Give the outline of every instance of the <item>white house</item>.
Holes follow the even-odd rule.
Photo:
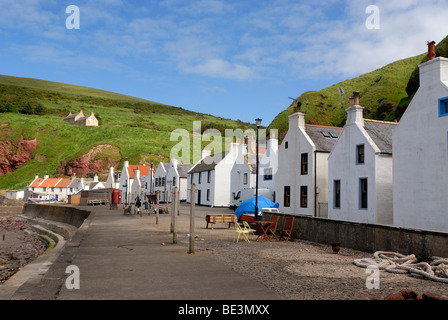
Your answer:
[[[261,155],[259,163],[259,188],[271,190],[273,194],[271,199],[275,202],[277,201],[275,196],[276,184],[276,179],[278,168],[278,155],[279,147],[278,140],[275,135],[275,131],[270,131],[270,138],[267,142],[265,150]]]
[[[173,158],[170,163],[170,165],[166,175],[166,189],[167,201],[170,202],[172,201],[172,194],[174,187],[177,187],[179,191],[179,197],[180,201],[187,201],[188,185],[188,171],[192,168],[193,164],[179,164],[177,159]]]
[[[447,232],[448,228],[448,134],[448,58],[438,57],[419,65],[420,71],[420,86],[402,117],[393,135],[394,170],[393,187],[394,197],[393,208],[394,209],[394,225],[411,228]]]
[[[296,214],[312,216],[327,216],[327,211],[328,195],[327,191],[328,185],[328,157],[341,132],[341,128],[335,127],[312,125],[305,124],[305,114],[301,113],[295,108],[295,112],[289,116],[289,126],[288,131],[278,151],[278,166],[275,183],[276,185],[276,202],[279,202],[279,211],[289,214]]]
[[[73,180],[68,178],[50,178],[47,174],[43,178],[36,176],[29,186],[25,188],[24,196],[24,200],[34,199],[43,200],[53,200],[57,201],[62,202],[66,201],[68,196],[77,192],[77,190],[72,186]]]
[[[230,188],[230,203],[234,204],[241,195],[241,191],[244,189],[248,189],[255,188],[256,170],[256,155],[252,152],[248,152],[248,145],[247,140],[243,143],[238,145],[238,152],[235,163],[230,172],[231,177]]]
[[[392,147],[392,132],[398,123],[391,122],[368,120],[363,118],[363,107],[359,105],[359,92],[354,92],[354,96],[350,98],[350,106],[347,110],[347,120],[342,132],[335,145],[328,159],[328,193],[329,197],[328,212],[328,217],[334,219],[367,223],[388,224],[393,224]]]
[[[164,162],[160,162],[157,167],[154,174],[154,191],[159,193],[159,201],[162,202],[167,202],[168,196],[167,198],[168,193],[166,183],[166,177],[170,164],[171,163]]]
[[[150,167],[143,165],[130,165],[127,157],[123,165],[122,171],[120,175],[119,182],[119,188],[121,196],[121,203],[133,203],[138,195],[142,197],[144,196],[144,191],[143,187],[145,178],[149,175],[150,171]],[[133,188],[133,184],[135,180],[137,170],[138,172],[138,180]]]
[[[195,183],[196,187],[196,204],[219,207],[230,207],[231,191],[231,171],[237,158],[238,154],[239,143],[232,142],[234,143],[230,143],[228,151],[218,153],[211,155],[209,151],[203,150],[201,159],[189,170],[188,189],[191,189],[191,183]],[[187,197],[187,202],[190,202],[190,195],[188,192]]]
[[[112,165],[109,169],[109,171],[106,182],[104,183],[104,187],[107,188],[111,188],[118,189],[119,187],[119,179],[117,179],[116,174],[114,171],[114,167]]]
[[[7,199],[22,200],[24,199],[24,195],[25,191],[24,189],[20,190],[7,190],[5,194],[5,196]]]

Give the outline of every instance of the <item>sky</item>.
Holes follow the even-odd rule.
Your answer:
[[[333,84],[379,68],[389,63],[426,52],[426,41],[441,41],[448,33],[448,0],[328,0],[324,1],[276,0],[83,0],[0,0],[0,74],[60,82],[96,88],[124,94],[217,116],[254,123],[256,118],[261,118],[266,126],[297,97],[306,91],[319,90]],[[71,4],[80,11],[66,10]]]

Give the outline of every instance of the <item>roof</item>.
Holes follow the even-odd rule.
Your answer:
[[[369,135],[378,147],[381,153],[388,154],[392,154],[392,134],[393,130],[398,123],[394,122],[378,121],[376,120],[364,119],[364,128]]]
[[[63,188],[67,187],[71,183],[71,179],[65,178],[45,178],[47,179],[42,178],[38,178],[28,187],[44,187],[51,188],[56,187]]]
[[[44,179],[45,178],[38,178],[36,179],[31,183],[29,187],[38,187],[40,184]]]
[[[332,149],[342,131],[342,128],[338,127],[325,126],[315,125],[310,125],[305,125],[305,130],[308,135],[314,143],[316,147],[316,151],[327,152],[331,152]]]
[[[177,170],[180,178],[187,178],[188,176],[188,171],[194,166],[191,164],[178,164],[177,166]]]
[[[135,178],[135,174],[134,170],[139,169],[140,172],[140,176],[148,176],[150,171],[151,166],[139,165],[129,165],[128,170],[127,168],[128,172],[130,178]]]
[[[218,163],[226,156],[228,152],[226,150],[225,152],[217,153],[219,154],[210,155],[199,161],[188,173],[192,173],[206,171],[213,170]]]

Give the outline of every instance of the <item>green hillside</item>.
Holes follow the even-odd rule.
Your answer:
[[[95,89],[39,80],[4,76],[0,76],[0,142],[12,141],[15,146],[20,139],[37,139],[37,149],[31,154],[32,159],[19,167],[13,172],[0,176],[0,189],[17,189],[22,188],[33,179],[35,175],[56,175],[59,166],[85,154],[94,147],[100,145],[111,145],[115,148],[102,150],[96,157],[101,158],[107,163],[122,163],[127,156],[131,164],[149,164],[153,160],[156,165],[161,161],[169,161],[171,148],[179,142],[170,140],[171,131],[180,128],[192,132],[193,128],[193,121],[202,121],[202,130],[213,128],[220,130],[224,133],[224,129],[246,129],[252,125],[246,123],[193,112],[181,108]],[[70,113],[78,113],[81,109],[87,116],[93,111],[101,124],[97,127],[87,127],[71,125],[62,120]],[[102,170],[107,173],[108,165]]]
[[[293,107],[301,102],[301,111],[306,113],[306,123],[334,126],[343,126],[345,122],[345,110],[348,106],[348,100],[354,91],[360,91],[361,104],[365,107],[364,114],[366,118],[389,121],[399,120],[410,102],[414,93],[418,88],[418,65],[426,60],[427,51],[419,55],[391,63],[381,68],[352,79],[346,80],[318,91],[305,92],[273,120],[269,127],[278,129],[280,141],[288,130],[288,117],[293,111]],[[436,45],[436,55],[441,56],[448,56],[448,37]],[[341,97],[337,88],[342,88],[345,92],[342,110],[341,105]]]

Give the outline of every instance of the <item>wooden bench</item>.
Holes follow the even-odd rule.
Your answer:
[[[228,223],[229,225],[228,227],[230,228],[230,226],[233,222],[235,228],[236,228],[235,224],[238,220],[236,215],[234,214],[208,214],[205,219],[207,223],[206,227],[207,229],[210,223],[213,231],[214,225],[214,224],[219,223]]]

